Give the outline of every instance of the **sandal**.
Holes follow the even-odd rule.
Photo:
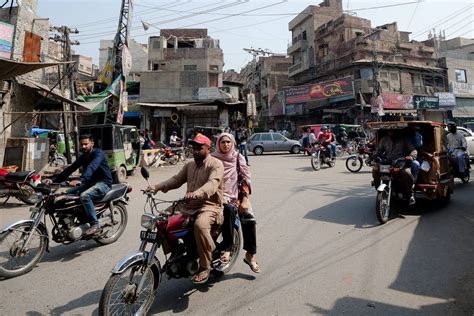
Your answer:
[[[195,284],[203,284],[207,282],[209,278],[210,273],[210,269],[205,269],[201,270],[193,276],[192,281]],[[204,275],[205,277],[198,281],[197,278],[199,277],[203,277]]]
[[[228,251],[225,251],[221,252],[220,260],[222,264],[228,264],[230,261],[230,252]]]
[[[250,268],[254,273],[260,273],[261,271],[260,269],[257,261],[247,261],[247,260],[245,257],[243,260]]]

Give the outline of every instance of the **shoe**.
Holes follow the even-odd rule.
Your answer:
[[[99,226],[98,224],[94,224],[89,228],[88,228],[84,234],[85,235],[94,235],[99,230]]]
[[[413,196],[411,196],[409,202],[409,204],[410,206],[415,204],[416,202],[415,197]]]

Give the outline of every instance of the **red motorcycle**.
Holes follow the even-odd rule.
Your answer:
[[[159,204],[169,202],[156,199],[151,192],[147,192],[142,190],[146,196],[145,206],[150,206],[150,211],[143,214],[141,218],[141,226],[145,229],[139,233],[141,242],[138,251],[131,253],[118,262],[112,270],[112,274],[105,286],[99,304],[99,315],[146,315],[152,304],[165,274],[169,279],[176,278],[189,278],[198,272],[199,266],[193,231],[193,221],[191,216],[179,212],[182,200],[172,202],[172,206],[164,210],[158,208]],[[241,245],[240,222],[238,215],[234,227],[234,238],[229,261],[223,264],[220,260],[220,251],[216,249],[213,254],[213,260],[211,265],[213,274],[222,275],[230,271],[237,259]],[[166,260],[162,266],[155,253],[162,247]],[[218,226],[211,229],[211,234],[215,242],[221,234]],[[143,167],[141,171],[143,177],[148,181],[150,173]]]
[[[320,142],[314,146],[314,151],[311,155],[311,164],[312,168],[316,171],[320,170],[320,169],[323,164],[327,164],[330,167],[334,167],[336,162],[331,155],[330,148],[327,146],[325,146]]]
[[[6,169],[0,169],[0,199],[5,198],[7,199],[1,204],[3,205],[11,198],[9,197],[14,197],[19,200],[29,205],[34,205],[36,202],[36,198],[34,195],[34,189],[41,181],[41,176],[34,171],[27,171],[11,172]]]

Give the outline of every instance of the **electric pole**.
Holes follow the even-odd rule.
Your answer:
[[[71,29],[66,26],[57,27],[53,26],[50,31],[59,33],[49,38],[54,41],[62,44],[63,61],[72,61],[72,56],[71,45],[79,45],[79,41],[71,41],[69,37],[71,33],[76,34],[80,32],[76,29]],[[70,98],[72,101],[75,97],[73,74],[75,71],[75,64],[68,63],[63,65],[63,72],[67,77],[67,82],[66,84],[69,88],[70,94]],[[69,144],[68,121],[64,112],[62,116],[63,120],[63,127],[66,151],[65,153],[68,164],[72,163],[70,143]],[[74,129],[73,134],[73,138],[75,149],[76,160],[79,153],[78,129],[76,108],[74,104],[72,107],[73,113],[72,117]],[[69,111],[68,106],[65,102],[62,102],[63,106],[63,111]],[[62,92],[64,87],[62,80],[58,83]],[[59,71],[60,67],[58,67],[58,73]]]
[[[120,76],[122,76],[120,84],[123,85],[121,89],[126,89],[125,82],[125,76],[123,66],[123,55],[124,47],[128,46],[133,8],[132,0],[122,0],[121,11],[116,35],[114,39],[114,44],[112,54],[112,73],[111,84]],[[123,117],[123,110],[121,102],[121,93],[118,98],[111,97],[107,100],[107,104],[104,115],[104,124],[108,121],[121,124]]]

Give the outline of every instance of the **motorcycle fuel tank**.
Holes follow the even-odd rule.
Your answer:
[[[173,215],[168,218],[168,224],[167,229],[169,236],[168,236],[170,240],[175,240],[173,239],[181,238],[185,236],[189,233],[190,229],[190,221],[191,217],[189,215],[183,214],[175,214],[177,215]]]

